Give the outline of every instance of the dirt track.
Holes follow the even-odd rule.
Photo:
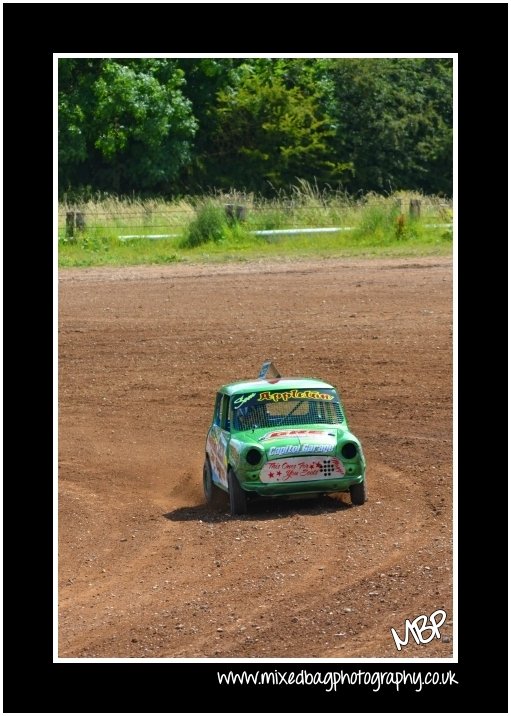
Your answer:
[[[425,259],[347,260],[81,270],[61,271],[59,305],[59,657],[452,657],[452,260],[438,257]],[[272,358],[282,373],[320,377],[340,389],[352,430],[362,439],[368,464],[369,501],[362,507],[350,507],[348,496],[303,502],[268,502],[252,506],[248,516],[232,519],[225,511],[209,512],[202,504],[202,466],[205,436],[212,412],[215,390],[223,383],[256,376],[264,358]],[[440,639],[396,651],[390,627],[403,634],[405,620],[439,609],[449,612]]]

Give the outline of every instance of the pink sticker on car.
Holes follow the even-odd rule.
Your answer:
[[[260,438],[260,441],[270,440],[291,437],[298,437],[312,435],[318,435],[333,434],[327,431],[314,429],[288,429],[284,430],[280,430],[274,431],[267,433]]]

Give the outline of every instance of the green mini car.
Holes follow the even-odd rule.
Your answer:
[[[319,380],[307,378],[282,378],[270,361],[265,361],[257,380],[232,383],[223,386],[217,393],[212,424],[207,434],[203,478],[205,499],[210,506],[219,505],[223,492],[229,495],[231,515],[244,514],[250,497],[313,497],[332,492],[350,492],[352,505],[362,505],[367,499],[365,472],[366,465],[361,443],[350,431],[339,395],[333,386]]]

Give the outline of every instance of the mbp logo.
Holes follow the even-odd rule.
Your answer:
[[[428,617],[424,614],[417,617],[411,622],[407,619],[405,623],[405,629],[404,638],[400,639],[395,629],[391,627],[391,632],[399,652],[403,646],[408,645],[410,633],[412,635],[417,644],[427,644],[434,638],[440,638],[441,636],[439,629],[446,620],[446,612],[442,610],[437,610]],[[430,632],[426,639],[423,635],[424,632]]]

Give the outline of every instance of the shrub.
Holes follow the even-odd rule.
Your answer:
[[[372,241],[383,242],[394,240],[397,234],[400,230],[400,223],[398,223],[399,209],[395,206],[390,206],[384,203],[380,203],[366,205],[362,211],[362,215],[359,223],[353,233],[353,237],[357,239],[367,239]]]
[[[210,201],[208,201],[197,207],[195,217],[190,223],[185,231],[184,237],[181,244],[181,248],[193,248],[212,241],[217,242],[224,238],[227,225],[227,221],[224,209]]]

